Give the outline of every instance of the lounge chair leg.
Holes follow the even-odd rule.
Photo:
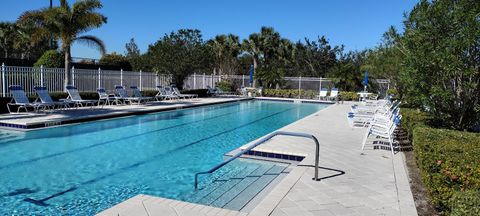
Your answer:
[[[368,136],[370,135],[371,127],[371,125],[368,129],[368,130],[362,142],[362,149],[361,149],[363,152]]]

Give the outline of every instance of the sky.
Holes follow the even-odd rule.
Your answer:
[[[392,25],[402,31],[402,21],[406,12],[410,11],[418,0],[244,0],[240,1],[216,0],[205,1],[191,0],[136,0],[132,1],[120,0],[102,0],[103,8],[98,11],[108,17],[107,23],[98,29],[92,30],[85,34],[97,36],[105,42],[108,53],[115,52],[125,54],[125,45],[130,39],[134,38],[142,53],[148,49],[148,45],[153,43],[166,34],[182,28],[196,28],[202,31],[203,38],[207,40],[219,34],[233,33],[243,39],[253,32],[259,32],[262,26],[274,27],[283,37],[296,41],[306,38],[315,39],[319,36],[325,35],[332,45],[345,45],[345,50],[360,50],[376,46],[381,40],[382,34]],[[49,6],[49,0],[0,0],[2,11],[0,15],[0,21],[15,21],[24,11],[37,9]],[[81,45],[75,45],[72,49],[72,57],[101,58],[97,50]],[[54,6],[59,4],[59,0],[54,0]]]

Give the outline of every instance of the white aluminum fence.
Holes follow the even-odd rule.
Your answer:
[[[104,88],[107,90],[113,90],[115,85],[130,86],[137,86],[142,90],[155,90],[157,85],[169,85],[171,82],[171,76],[162,74],[158,74],[151,72],[115,71],[105,70],[97,69],[99,70],[78,69],[72,68],[72,84],[76,86],[81,91],[90,91],[94,92],[98,88]],[[1,97],[8,97],[10,94],[8,88],[9,85],[21,85],[25,90],[28,95],[34,95],[33,87],[38,85],[47,87],[50,92],[64,92],[64,68],[46,68],[42,67],[38,68],[28,67],[6,66],[2,64],[0,82]]]
[[[216,75],[194,74],[187,77],[184,82],[184,89],[204,89],[208,86],[215,88],[218,82],[222,81],[227,79],[233,81],[234,88],[239,88],[242,86],[250,87],[250,80],[249,75],[232,75],[224,76]],[[326,88],[330,89],[334,86],[333,82],[329,79],[325,78],[305,77],[284,77],[284,82],[281,89],[297,89],[317,91],[321,88]]]
[[[325,88],[330,89],[334,87],[334,83],[329,79],[325,78],[305,77],[283,77],[283,83],[281,86],[282,89],[287,89],[298,90],[302,98],[308,98],[313,96],[311,95],[317,95],[321,88]],[[250,79],[249,75],[231,75],[227,76],[198,74],[194,74],[188,77],[187,77],[184,83],[184,88],[189,89],[204,89],[208,86],[215,88],[218,82],[219,82],[223,79],[227,79],[232,81],[235,89],[237,89],[243,86],[250,87]]]
[[[335,83],[330,78],[310,77],[284,77],[281,89],[298,90],[301,98],[312,98],[319,93],[320,89],[325,88],[329,91],[335,87]],[[208,86],[215,88],[218,82],[229,79],[228,80],[232,81],[235,89],[238,89],[243,86],[250,87],[250,79],[249,75],[230,75],[226,76],[198,74],[194,74],[187,77],[184,82],[184,89],[204,89]],[[386,79],[372,79],[372,81],[375,85],[374,89],[369,89],[369,91],[377,93],[381,96],[385,96],[386,92],[390,87],[390,80]]]

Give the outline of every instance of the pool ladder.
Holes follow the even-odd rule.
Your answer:
[[[310,134],[304,133],[291,132],[281,131],[276,131],[263,138],[226,160],[214,167],[207,171],[199,172],[195,174],[195,178],[194,185],[195,189],[198,189],[198,179],[199,175],[210,174],[239,157],[241,156],[252,149],[262,144],[276,136],[286,136],[301,137],[308,138],[312,139],[315,143],[316,147],[315,156],[315,171],[313,180],[317,181],[321,181],[318,177],[319,155],[319,144],[318,139],[314,136]]]

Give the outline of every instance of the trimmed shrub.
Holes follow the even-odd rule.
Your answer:
[[[142,96],[147,97],[152,97],[157,96],[155,95],[159,92],[155,90],[143,90],[142,92],[141,90]]]
[[[63,54],[58,52],[55,50],[48,50],[34,63],[34,67],[39,67],[43,65],[44,67],[51,68],[60,68],[64,67],[64,58]]]
[[[181,90],[181,93],[184,94],[197,94],[199,98],[200,97],[208,97],[208,89],[193,89],[191,90]]]
[[[456,192],[452,198],[451,203],[452,203],[451,210],[451,216],[455,216],[476,215],[480,215],[480,191],[476,190],[466,190],[468,191],[464,191]]]
[[[234,90],[234,86],[232,82],[227,80],[223,80],[217,83],[216,84],[217,87],[224,91],[232,91]]]
[[[355,92],[347,92],[341,91],[340,90],[339,95],[341,99],[341,100],[346,101],[358,101],[359,99],[359,95]]]
[[[470,206],[480,206],[479,198],[472,198],[469,194],[465,195],[458,195],[458,193],[463,193],[468,190],[480,190],[480,134],[468,132],[443,129],[437,129],[426,127],[422,127],[412,123],[413,127],[413,135],[414,151],[417,163],[420,169],[423,182],[429,194],[432,204],[441,212],[448,214],[476,211],[478,210],[467,208]],[[460,200],[468,200],[469,203],[459,204]]]
[[[401,112],[402,116],[402,120],[401,122],[402,128],[406,130],[411,138],[411,137],[413,133],[413,129],[417,127],[421,127],[426,126],[428,119],[429,121],[428,114],[417,109],[407,108],[403,108],[402,106]]]

